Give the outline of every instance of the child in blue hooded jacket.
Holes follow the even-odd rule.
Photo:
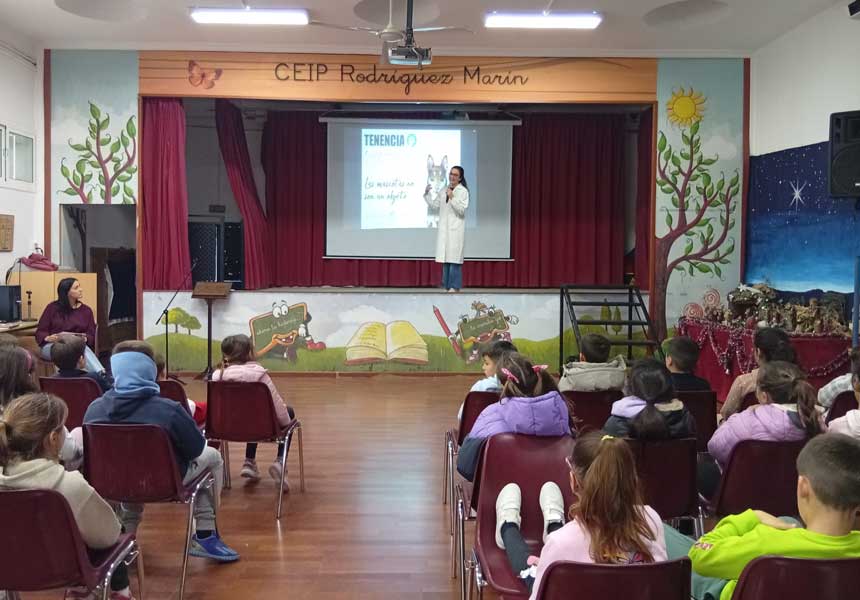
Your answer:
[[[219,502],[223,476],[223,462],[218,451],[208,446],[192,418],[178,402],[158,396],[160,389],[156,379],[157,370],[152,347],[147,342],[132,340],[122,342],[115,347],[111,360],[114,388],[89,405],[84,417],[84,424],[153,424],[162,427],[167,433],[173,445],[180,473],[186,483],[192,481],[206,468],[211,469],[215,482],[213,488],[202,488],[197,497],[194,509],[196,531],[192,539],[191,555],[226,562],[238,561],[239,555],[220,539],[216,525],[216,509]],[[143,512],[143,505],[122,503],[119,515],[126,531],[135,533]]]

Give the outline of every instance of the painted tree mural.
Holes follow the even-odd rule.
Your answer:
[[[179,333],[179,326],[189,330],[189,335],[191,329],[196,329],[200,328],[200,324],[198,320],[183,309],[179,307],[175,307],[168,310],[167,316],[167,320],[169,324],[174,326],[174,333]],[[164,315],[159,319],[158,323],[162,325],[164,324]]]
[[[728,178],[724,172],[712,174],[711,169],[719,159],[718,155],[706,156],[702,147],[700,132],[706,98],[692,88],[688,90],[682,88],[673,94],[667,105],[668,120],[681,129],[681,147],[674,149],[663,130],[659,132],[657,144],[657,178],[658,194],[669,198],[669,202],[658,203],[658,219],[663,218],[669,231],[656,239],[654,263],[655,267],[654,304],[653,319],[658,339],[665,339],[667,332],[666,293],[670,280],[675,273],[686,273],[691,277],[705,276],[722,277],[722,266],[732,262],[727,258],[735,251],[735,240],[729,235],[735,225],[735,215],[740,188],[740,175],[737,170]],[[671,253],[676,242],[683,245],[681,252]]]
[[[69,139],[69,146],[78,154],[77,158],[68,159],[75,164],[71,168],[65,164],[66,157],[61,160],[60,171],[69,186],[63,191],[66,195],[79,197],[84,204],[92,204],[96,193],[105,204],[112,204],[114,198],[121,197],[124,204],[133,204],[135,200],[135,190],[130,184],[132,177],[137,170],[135,162],[137,157],[136,127],[133,116],[129,118],[126,124],[119,132],[119,137],[113,137],[108,131],[110,124],[110,115],[102,113],[99,107],[90,101],[89,135],[81,144]]]

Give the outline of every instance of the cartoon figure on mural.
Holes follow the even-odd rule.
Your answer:
[[[289,305],[284,301],[273,303],[271,312],[252,318],[250,322],[251,335],[257,356],[266,356],[276,358],[281,358],[295,364],[298,359],[298,349],[303,348],[313,352],[326,350],[326,343],[315,341],[309,330],[308,325],[313,318],[307,310],[307,305],[303,303],[293,305]]]
[[[505,315],[503,310],[493,305],[488,305],[480,300],[476,300],[471,303],[472,314],[463,314],[458,318],[456,333],[452,332],[437,306],[433,306],[433,311],[443,331],[450,342],[455,353],[462,356],[466,350],[465,361],[470,364],[480,360],[480,348],[485,344],[491,341],[502,340],[511,341],[510,326],[518,324],[519,318],[515,315]]]
[[[431,189],[430,194],[434,199],[448,184],[448,160],[447,155],[443,157],[439,165],[435,164],[435,161],[432,155],[428,155],[427,160],[427,184]],[[439,208],[432,208],[427,204],[427,211],[426,226],[429,228],[437,228],[439,220]]]

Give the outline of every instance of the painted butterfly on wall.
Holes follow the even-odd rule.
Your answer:
[[[205,89],[210,89],[214,87],[216,81],[220,78],[222,71],[220,68],[208,71],[204,70],[196,61],[191,60],[188,64],[188,70],[189,74],[188,79],[191,84],[196,87],[202,86]]]

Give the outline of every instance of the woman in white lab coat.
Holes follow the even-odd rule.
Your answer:
[[[453,166],[449,172],[449,185],[434,196],[431,193],[431,185],[426,186],[424,198],[430,208],[439,210],[439,217],[435,261],[442,264],[442,286],[450,292],[460,291],[462,284],[462,266],[464,255],[465,223],[465,213],[469,203],[469,191],[462,166]]]

